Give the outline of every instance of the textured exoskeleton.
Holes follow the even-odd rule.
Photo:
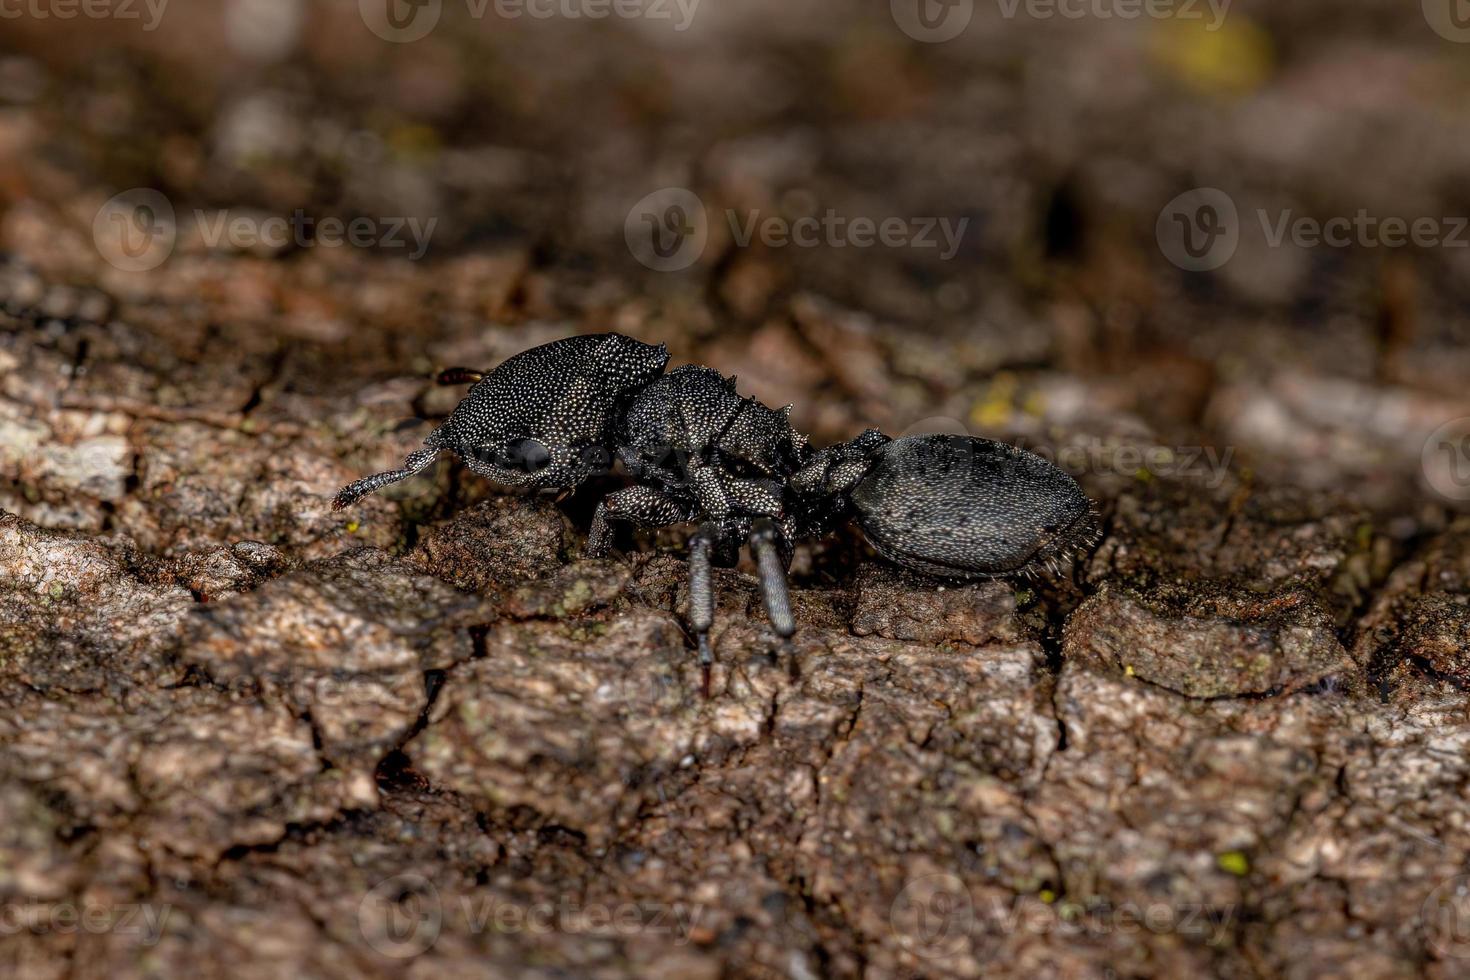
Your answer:
[[[954,577],[991,576],[1021,573],[1049,560],[1092,531],[1092,506],[1069,475],[1039,456],[1003,443],[971,437],[936,435],[903,438],[883,445],[868,458],[866,473],[850,495],[856,519],[873,548],[890,561],[928,575]]]
[[[789,423],[789,407],[777,411],[738,393],[735,382],[706,367],[687,365],[666,374],[667,349],[615,334],[570,337],[517,354],[488,374],[458,368],[444,373],[441,382],[476,381],[467,396],[399,470],[367,477],[341,490],[333,502],[337,509],[426,467],[440,451],[453,451],[474,471],[506,486],[572,488],[617,457],[636,481],[609,495],[598,505],[585,549],[590,556],[606,554],[613,520],[646,527],[698,522],[690,544],[690,618],[705,665],[711,660],[707,636],[713,620],[712,564],[733,565],[746,541],[757,563],[768,616],[776,633],[787,638],[795,629],[785,575],[794,539],[821,534],[852,517],[880,556],[917,572],[951,579],[1026,574],[1055,563],[1087,543],[1094,533],[1093,505],[1070,476],[1035,454],[994,441],[964,436],[914,436],[894,440],[872,429],[845,443],[815,451]]]
[[[623,412],[631,399],[662,373],[669,357],[666,349],[614,334],[573,337],[544,345],[509,358],[488,375],[460,368],[440,376],[446,383],[471,379],[477,382],[445,421],[426,438],[424,448],[408,456],[401,469],[370,476],[341,489],[333,501],[339,510],[388,484],[404,479],[426,468],[442,450],[453,452],[473,471],[503,485],[518,487],[573,487],[599,468],[604,469],[615,444]]]

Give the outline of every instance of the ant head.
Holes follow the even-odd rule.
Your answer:
[[[629,401],[661,373],[670,356],[663,345],[650,345],[615,333],[572,337],[540,346],[508,359],[476,383],[442,426],[431,435],[427,445],[456,452],[474,472],[503,485],[529,488],[572,487],[610,463],[620,416]]]

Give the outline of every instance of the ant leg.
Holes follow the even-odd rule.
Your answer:
[[[451,367],[440,372],[436,378],[437,385],[450,386],[477,382],[485,376],[485,372],[463,367]]]
[[[690,539],[689,554],[689,624],[696,634],[701,668],[703,673],[705,696],[708,697],[713,657],[708,635],[713,623],[714,609],[714,591],[712,581],[712,555],[714,528],[708,524],[703,524]]]
[[[583,556],[587,558],[600,558],[606,556],[610,547],[612,533],[612,529],[607,517],[607,507],[605,501],[600,501],[596,508],[589,531],[588,538],[583,550]]]
[[[767,614],[774,630],[783,640],[791,637],[796,631],[784,566],[778,545],[780,531],[771,520],[762,518],[755,523],[749,538],[752,553],[757,563],[761,589]]]
[[[689,519],[688,509],[665,494],[650,487],[635,485],[609,494],[598,504],[583,553],[588,558],[605,557],[610,547],[612,535],[611,520],[618,520],[627,522],[639,527],[663,527]]]
[[[359,480],[339,490],[333,499],[332,506],[334,510],[342,510],[363,497],[376,491],[389,484],[409,478],[425,468],[432,462],[440,451],[439,447],[427,447],[409,454],[404,460],[402,468],[373,475]]]

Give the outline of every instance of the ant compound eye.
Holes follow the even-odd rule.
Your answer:
[[[510,468],[520,469],[528,473],[533,473],[543,469],[551,463],[551,454],[548,448],[537,440],[530,438],[513,439],[506,447],[506,461]]]

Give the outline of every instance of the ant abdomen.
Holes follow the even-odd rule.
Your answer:
[[[850,494],[857,520],[868,540],[883,557],[906,568],[933,576],[964,578],[1024,574],[1053,564],[1085,545],[1096,534],[1092,504],[1072,477],[1040,456],[1003,443],[968,436],[930,435],[895,439],[874,451],[867,473]]]

